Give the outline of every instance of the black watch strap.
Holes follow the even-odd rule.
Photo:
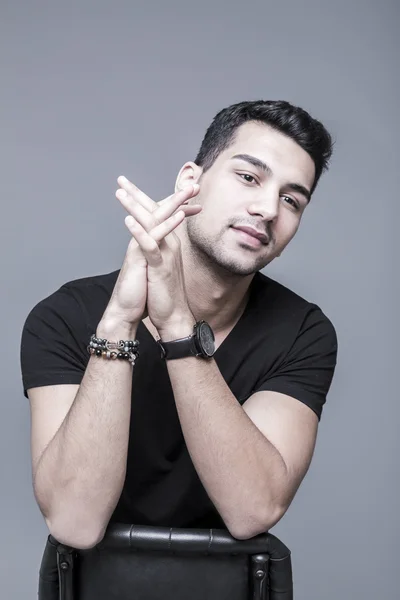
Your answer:
[[[184,358],[188,356],[201,356],[201,354],[196,347],[195,337],[196,337],[194,332],[189,335],[189,336],[168,342],[164,342],[161,340],[157,340],[158,345],[160,346],[161,352],[161,358],[169,359],[180,358]]]
[[[215,352],[215,339],[214,334],[209,324],[205,320],[200,320],[194,324],[192,334],[184,338],[165,342],[161,340],[157,340],[161,350],[161,358],[168,359],[175,359],[193,356],[199,357],[205,359],[210,359]]]
[[[195,335],[192,333],[190,336],[168,342],[162,342],[161,340],[157,340],[161,350],[161,357],[165,359],[175,359],[182,358],[190,356],[197,356],[200,354],[197,349],[195,345]]]

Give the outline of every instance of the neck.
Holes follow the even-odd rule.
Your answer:
[[[231,274],[214,263],[207,262],[194,253],[186,236],[182,236],[181,243],[183,266],[187,296],[190,308],[196,320],[206,320],[210,325],[215,333],[223,332],[234,326],[244,311],[249,297],[249,287],[255,273],[244,277]]]

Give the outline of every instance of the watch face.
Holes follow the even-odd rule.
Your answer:
[[[214,342],[215,340],[213,332],[210,326],[206,322],[202,322],[199,327],[199,338],[200,344],[204,352],[208,356],[212,356],[215,351],[215,346]]]

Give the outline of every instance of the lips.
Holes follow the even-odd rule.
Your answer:
[[[250,227],[244,226],[240,226],[236,227],[233,227],[234,229],[245,232],[247,234],[257,239],[263,244],[268,244],[269,240],[267,236],[263,233],[257,230]]]

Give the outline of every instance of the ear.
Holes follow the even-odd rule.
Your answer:
[[[177,177],[175,185],[175,192],[183,189],[191,184],[198,183],[202,173],[203,169],[190,160],[184,164],[180,170]]]

